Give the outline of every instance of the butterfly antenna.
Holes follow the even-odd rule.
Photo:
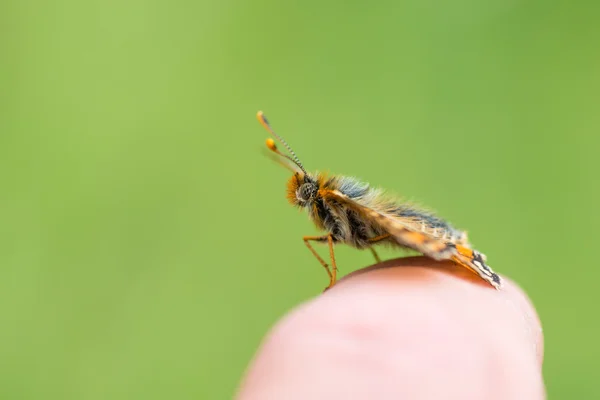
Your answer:
[[[272,134],[278,141],[282,143],[291,155],[292,157],[286,155],[281,153],[277,148],[275,142],[271,139],[267,139],[267,147],[279,155],[284,157],[290,160],[296,165],[306,174],[307,173],[302,164],[295,153],[285,140],[274,131],[267,120],[262,111],[258,111],[257,116],[258,121],[262,124],[264,128]]]

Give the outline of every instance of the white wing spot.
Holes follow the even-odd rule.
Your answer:
[[[486,275],[491,276],[491,272],[490,272],[489,268],[484,267],[484,265],[480,262],[477,260],[473,260],[472,263],[479,269],[486,274]]]

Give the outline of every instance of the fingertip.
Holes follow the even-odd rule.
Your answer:
[[[351,275],[317,298],[301,306],[283,319],[266,339],[248,372],[240,391],[240,399],[297,398],[325,399],[340,398],[351,399],[382,398],[389,396],[412,398],[441,398],[452,394],[464,399],[475,398],[543,398],[544,392],[540,368],[542,343],[539,322],[533,308],[524,293],[508,279],[501,292],[462,275],[452,273],[454,266],[419,258],[388,261]]]
[[[373,290],[377,291],[390,285],[395,291],[398,285],[407,285],[427,292],[431,295],[445,298],[445,302],[454,304],[465,311],[469,306],[478,305],[487,305],[488,314],[496,313],[500,316],[506,317],[506,313],[512,314],[508,318],[513,322],[510,326],[518,326],[524,331],[540,365],[543,361],[544,346],[543,333],[540,319],[531,300],[523,290],[512,279],[502,276],[502,288],[495,289],[472,272],[452,262],[440,262],[424,257],[405,257],[376,264],[354,272],[343,278],[335,288],[339,290],[355,290],[357,286],[373,285]],[[484,307],[477,307],[482,311]]]
[[[520,318],[527,336],[528,336],[537,360],[540,366],[543,364],[544,354],[544,343],[543,330],[539,316],[536,311],[532,301],[522,288],[509,278],[503,277],[504,283],[502,290],[504,295],[505,304],[507,308],[512,309],[515,313],[515,318]]]

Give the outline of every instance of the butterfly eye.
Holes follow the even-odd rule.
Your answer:
[[[317,190],[316,186],[312,183],[303,183],[298,189],[296,193],[298,200],[302,202],[307,202],[313,199],[317,191]]]

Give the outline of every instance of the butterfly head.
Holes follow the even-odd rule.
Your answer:
[[[317,199],[319,190],[319,182],[308,174],[295,173],[288,182],[287,187],[287,197],[289,202],[293,205],[300,207],[306,207],[311,205]]]
[[[288,169],[295,173],[287,183],[287,198],[291,204],[301,207],[306,207],[311,205],[318,196],[319,187],[319,183],[317,179],[306,172],[302,164],[292,149],[283,138],[274,132],[263,113],[260,110],[257,114],[257,119],[287,150],[289,155],[281,152],[278,148],[273,138],[268,138],[266,141],[267,148],[278,156],[278,161]]]

